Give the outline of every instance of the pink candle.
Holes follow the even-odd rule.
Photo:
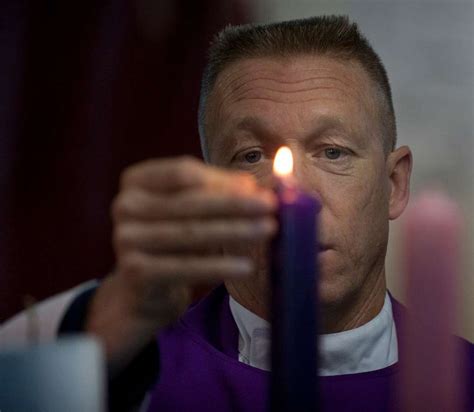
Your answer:
[[[400,359],[401,371],[400,392],[403,411],[455,411],[462,410],[462,392],[466,383],[461,371],[462,362],[461,355],[452,337],[457,325],[459,302],[459,267],[462,220],[460,210],[454,202],[442,194],[434,191],[423,192],[412,204],[407,211],[403,225],[403,239],[405,288],[408,311],[408,323],[402,326],[399,332],[401,337]]]

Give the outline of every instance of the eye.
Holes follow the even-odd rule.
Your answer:
[[[251,163],[251,164],[256,163],[260,161],[262,157],[262,152],[257,150],[253,150],[244,154],[244,158],[246,162]]]
[[[329,147],[324,150],[324,153],[327,158],[331,160],[335,160],[339,159],[342,155],[343,154],[342,150],[336,147]]]
[[[249,168],[253,168],[262,163],[266,160],[265,152],[262,147],[256,146],[248,147],[240,151],[233,156],[231,161],[234,165],[238,167]]]

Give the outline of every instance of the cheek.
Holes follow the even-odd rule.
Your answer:
[[[270,160],[265,162],[253,171],[251,172],[254,176],[258,184],[263,187],[268,188],[272,188],[275,182],[274,178],[273,169],[273,162],[274,161]]]
[[[386,186],[383,181],[383,177],[372,175],[372,178],[358,179],[351,176],[335,177],[329,180],[321,192],[323,207],[321,214],[321,231],[323,236],[336,237],[339,242],[345,243],[347,247],[353,247],[361,243],[365,243],[387,224],[388,220],[388,198]]]
[[[323,211],[335,221],[346,222],[352,222],[357,215],[366,208],[367,200],[368,196],[366,187],[350,176],[330,176],[321,186],[320,193],[323,205]]]

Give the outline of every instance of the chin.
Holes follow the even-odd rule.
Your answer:
[[[342,263],[340,258],[334,250],[328,250],[318,255],[318,262],[320,273],[318,286],[319,296],[319,302],[324,306],[337,306],[343,304],[348,298],[354,290],[355,286],[354,282],[355,280],[353,272],[349,271],[347,267]]]
[[[323,271],[320,278],[318,287],[319,293],[319,301],[322,306],[333,307],[343,305],[351,295],[353,291],[350,282],[344,277],[340,275],[334,274],[330,276],[325,275]]]
[[[343,300],[344,293],[340,289],[336,287],[327,285],[324,282],[319,285],[319,301],[322,306],[331,306],[340,304]]]

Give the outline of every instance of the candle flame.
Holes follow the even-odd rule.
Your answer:
[[[291,150],[286,146],[281,146],[278,150],[275,156],[273,168],[275,174],[281,177],[287,176],[292,174],[293,170],[293,158]]]

